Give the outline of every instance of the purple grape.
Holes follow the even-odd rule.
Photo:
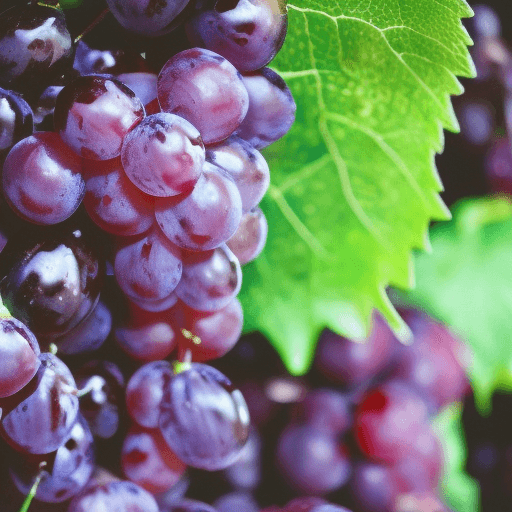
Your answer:
[[[347,482],[350,476],[351,468],[350,460],[347,453],[334,436],[319,431],[308,425],[290,425],[282,433],[279,439],[277,449],[277,463],[289,484],[300,492],[310,494],[325,494],[339,488]]]
[[[37,128],[44,122],[47,116],[51,116],[51,123],[53,126],[53,115],[58,95],[64,87],[63,85],[51,85],[43,91],[34,107],[34,122]]]
[[[262,442],[260,436],[255,428],[251,428],[248,439],[245,445],[242,449],[239,456],[236,461],[225,469],[224,473],[231,486],[235,488],[248,491],[257,489],[261,481],[261,456]]]
[[[177,295],[173,291],[169,296],[162,299],[154,300],[138,299],[130,298],[130,301],[135,304],[139,308],[148,312],[162,312],[170,309],[177,303],[178,299]]]
[[[178,246],[193,251],[206,251],[218,247],[229,239],[237,231],[242,215],[242,203],[240,194],[234,182],[220,169],[205,161],[203,172],[190,194],[169,199],[157,198],[155,202],[155,216],[158,224],[167,237]]]
[[[217,311],[227,306],[238,293],[241,287],[242,277],[241,268],[237,259],[225,244],[211,251],[183,254],[183,270],[182,277],[176,289],[177,296],[190,308],[201,311]]]
[[[94,160],[107,160],[120,156],[123,139],[128,132],[132,129],[144,118],[145,114],[142,103],[129,88],[116,79],[100,75],[80,76],[64,87],[58,96],[54,113],[54,120],[55,128],[59,133],[64,141],[80,156]]]
[[[296,105],[290,90],[282,78],[268,67],[244,75],[243,81],[249,96],[249,108],[247,114],[235,134],[248,142],[257,149],[264,148],[284,136],[290,129],[295,119]]]
[[[232,136],[221,143],[214,146],[209,147],[206,152],[206,157],[207,161],[224,170],[235,182],[241,195],[243,212],[245,213],[257,206],[263,197],[267,190],[270,182],[270,177],[268,165],[261,153],[255,149],[248,143],[242,139],[236,136]]]
[[[174,291],[180,280],[182,272],[181,250],[171,242],[155,227],[143,237],[135,241],[131,240],[116,253],[114,268],[116,280],[125,294],[136,299],[149,300],[159,300],[167,297]]]
[[[1,363],[0,372],[0,398],[4,398],[12,395],[16,393],[29,383],[36,374],[40,366],[40,359],[39,361],[40,350],[39,345],[34,335],[24,324],[13,317],[9,318],[0,318],[0,359]]]
[[[91,48],[81,39],[77,42],[73,66],[81,75],[85,75],[107,73],[111,73],[116,64],[116,58],[113,52],[106,50],[100,50]]]
[[[127,481],[111,481],[102,485],[94,484],[90,485],[81,493],[72,500],[69,507],[68,512],[89,512],[96,511],[125,512],[159,512],[158,506],[155,500],[151,494],[135,484]]]
[[[56,452],[36,459],[32,461],[23,460],[20,464],[11,466],[10,474],[17,488],[24,494],[28,494],[39,471],[39,464],[43,461],[47,463],[43,471],[43,476],[37,490],[35,498],[41,501],[51,503],[59,503],[67,500],[74,496],[83,489],[91,476],[94,468],[94,461],[93,438],[86,421],[79,415],[77,420],[68,436]]]
[[[232,492],[223,496],[215,501],[214,506],[217,512],[259,512],[259,507],[252,496],[250,494],[241,492]]]
[[[0,293],[4,302],[11,312],[31,329],[41,342],[41,337],[50,338],[62,335],[76,326],[88,315],[99,299],[99,294],[103,281],[103,266],[79,230],[77,230],[71,233],[64,231],[61,235],[53,237],[39,237],[25,241],[23,237],[11,238],[1,255],[0,262],[7,271],[0,283]]]
[[[112,315],[108,307],[100,300],[90,313],[78,325],[62,336],[55,339],[54,342],[58,347],[59,351],[68,355],[77,354],[81,354],[98,350],[106,340],[111,330],[112,324]]]
[[[8,154],[3,167],[2,184],[6,199],[15,212],[23,218],[37,224],[53,224],[61,222],[70,217],[80,204],[85,192],[85,184],[80,173],[81,167],[80,158],[71,151],[63,142],[57,133],[49,132],[38,132],[17,143]]]
[[[189,367],[174,375],[164,388],[164,394],[160,406],[159,426],[163,436],[167,443],[180,459],[190,466],[208,470],[217,470],[225,468],[236,460],[248,437],[249,431],[249,411],[242,395],[221,372],[211,367],[200,363],[191,363]]]
[[[178,22],[177,17],[185,8],[189,2],[189,0],[111,0],[106,0],[110,10],[120,24],[125,28],[131,32],[151,37],[159,36],[167,33],[173,30]]]
[[[172,373],[172,368],[169,362],[165,361],[156,361],[141,366],[132,376],[127,384],[126,395],[127,410],[133,420],[142,427],[149,428],[157,428],[159,419],[159,409],[164,393],[164,387],[166,387],[171,379]]]
[[[141,101],[144,107],[157,99],[157,75],[153,73],[143,72],[131,72],[129,73],[124,73],[117,75],[117,79],[123,83],[132,90]]]
[[[179,53],[170,59],[164,66],[160,72],[157,85],[159,102],[163,111],[179,115],[187,120],[198,129],[205,144],[210,144],[218,142],[230,136],[239,126],[246,114],[249,106],[249,97],[240,74],[230,62],[214,52],[198,48],[194,48]]]
[[[266,242],[268,231],[268,226],[266,218],[262,210],[257,207],[243,215],[237,230],[231,238],[227,241],[227,245],[238,259],[241,266],[252,261],[257,258],[264,248]]]
[[[167,197],[189,192],[193,189],[201,173],[205,158],[204,146],[198,130],[183,118],[169,113],[158,113],[147,117],[124,138],[121,157],[124,170],[134,185],[147,194],[160,197]]]
[[[34,125],[33,112],[27,102],[16,92],[0,88],[0,156],[7,152],[11,147],[24,138],[28,137],[33,133]]]
[[[289,502],[282,510],[282,512],[352,512],[344,507],[326,502],[325,500],[315,497],[303,497],[299,498],[296,498]]]
[[[215,508],[205,503],[196,500],[188,499],[183,499],[174,504],[166,508],[161,512],[217,512]]]
[[[0,400],[1,418],[1,434],[12,446],[18,450],[34,454],[50,453],[58,449],[68,436],[77,418],[79,407],[75,381],[71,372],[63,362],[51,354],[45,353],[40,356],[41,364],[35,376],[29,384],[16,394]]]
[[[17,6],[4,12],[0,18],[0,86],[9,89],[15,89],[23,93],[31,93],[42,90],[49,85],[72,64],[74,51],[71,37],[66,27],[66,20],[62,11],[45,6],[32,4]]]
[[[154,197],[144,194],[127,177],[122,166],[120,158],[102,162],[85,159],[83,169],[86,189],[83,203],[90,217],[100,228],[114,235],[123,236],[142,234],[149,230],[154,221]]]
[[[287,27],[287,16],[285,3],[278,0],[217,0],[213,8],[201,12],[193,17],[186,25],[187,35],[192,44],[216,52],[224,57],[240,71],[244,72],[257,70],[268,64],[278,52],[284,43]]]

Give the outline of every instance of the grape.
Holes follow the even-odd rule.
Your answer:
[[[2,436],[18,450],[36,454],[50,453],[58,449],[68,436],[77,417],[79,408],[75,382],[73,376],[67,366],[55,356],[46,352],[40,356],[41,364],[35,376],[29,384],[16,394],[0,400]]]
[[[179,338],[179,353],[183,355],[190,349],[194,361],[200,362],[221,357],[231,350],[238,340],[241,334],[243,325],[243,313],[241,304],[237,298],[233,298],[225,307],[211,314],[202,313],[183,306],[183,327],[191,336],[186,336],[183,332]]]
[[[112,324],[112,316],[108,307],[100,300],[86,318],[64,335],[57,338],[53,341],[58,347],[59,351],[67,355],[78,354],[98,350],[106,340],[111,330]]]
[[[282,433],[279,439],[277,449],[277,463],[289,484],[301,492],[311,494],[323,494],[333,491],[346,483],[350,476],[351,467],[348,455],[343,446],[339,445],[335,437],[319,431],[308,425],[290,425]]]
[[[53,115],[56,103],[57,96],[64,87],[61,85],[53,85],[46,88],[42,93],[34,107],[34,121],[38,129],[42,130],[41,126],[47,116],[51,116],[51,122],[47,123],[53,128]]]
[[[0,369],[0,399],[16,393],[29,383],[39,369],[40,361],[38,357],[40,353],[39,345],[35,337],[32,333],[24,324],[13,317],[9,318],[0,318],[0,361],[2,361]]]
[[[137,327],[119,327],[115,329],[115,339],[124,351],[134,358],[140,361],[157,361],[165,358],[176,348],[177,337],[173,327],[166,322],[156,321]]]
[[[346,432],[352,425],[353,421],[351,407],[351,403],[347,395],[331,389],[316,389],[307,394],[306,398],[299,405],[299,415],[300,419],[317,430],[333,436],[337,436]]]
[[[51,132],[38,132],[17,143],[10,151],[3,166],[2,185],[7,200],[16,213],[25,219],[38,224],[55,224],[68,218],[78,207],[85,193],[85,185],[80,173],[81,167],[80,159],[64,144],[58,134]]]
[[[148,312],[156,312],[156,313],[165,311],[173,307],[177,303],[178,299],[177,295],[173,291],[169,296],[162,299],[154,300],[150,300],[138,299],[130,298],[131,302],[139,308]]]
[[[167,445],[158,429],[146,430],[133,426],[125,438],[121,453],[121,464],[123,471],[127,478],[153,494],[165,492],[177,484],[186,469],[186,465],[181,461]]]
[[[157,361],[146,364],[138,369],[132,376],[127,384],[126,395],[127,410],[133,420],[142,427],[149,428],[157,428],[159,419],[159,409],[163,396],[164,390],[171,378],[172,372],[172,366],[166,361]]]
[[[102,485],[93,485],[89,486],[71,501],[68,512],[89,512],[96,511],[123,512],[159,512],[158,506],[152,495],[132,482],[122,481],[111,481]]]
[[[141,101],[144,106],[157,99],[157,75],[153,73],[143,72],[133,72],[129,73],[123,73],[117,76],[117,79],[123,83],[132,90]]]
[[[198,48],[194,48],[179,53],[170,59],[164,66],[160,72],[157,85],[158,97],[162,110],[183,117],[198,129],[205,144],[211,144],[225,139],[236,130],[246,115],[249,105],[249,98],[240,74],[230,62],[214,52]]]
[[[502,192],[508,194],[512,194],[512,147],[508,138],[505,138],[496,140],[484,159],[484,167],[487,179],[493,192]]]
[[[116,79],[100,75],[80,76],[64,87],[58,96],[54,113],[54,120],[55,128],[60,134],[63,140],[78,154],[85,158],[96,160],[106,160],[114,158],[120,155],[124,136],[144,118],[145,114],[142,103],[129,88]]]
[[[221,372],[211,367],[200,363],[193,363],[187,368],[173,376],[164,388],[164,395],[160,405],[159,427],[166,442],[181,460],[190,466],[209,470],[217,470],[225,468],[236,460],[248,437],[249,429],[249,411],[242,395]]]
[[[0,88],[0,156],[22,139],[29,136],[33,133],[34,123],[32,110],[26,101],[16,92]]]
[[[498,16],[492,8],[486,5],[476,5],[473,7],[474,11],[474,18],[471,20],[473,28],[477,37],[482,37],[499,38],[501,35],[501,24]]]
[[[397,346],[396,341],[387,324],[380,315],[376,314],[373,317],[373,328],[368,338],[361,343],[355,343],[328,330],[324,330],[320,337],[316,354],[316,364],[319,370],[331,380],[353,386],[363,383],[386,368],[393,358]]]
[[[135,241],[131,241],[117,252],[115,257],[114,270],[116,279],[123,292],[130,297],[137,299],[159,300],[167,297],[173,292],[181,278],[182,272],[181,250],[173,244],[155,227],[143,237]]]
[[[238,489],[249,490],[253,490],[257,488],[261,481],[261,455],[262,443],[259,435],[255,428],[251,428],[248,439],[241,451],[239,456],[236,461],[225,469],[224,473],[227,479],[232,486]]]
[[[183,255],[183,270],[182,277],[176,289],[177,296],[190,308],[201,311],[217,311],[227,306],[230,301],[237,295],[241,287],[242,277],[241,269],[237,259],[226,245],[222,245],[216,249],[199,253],[189,253]]]
[[[189,2],[189,0],[122,0],[106,0],[110,10],[120,24],[131,32],[151,37],[159,36],[167,33],[173,30],[177,23],[172,23],[185,8]]]
[[[117,365],[107,360],[93,360],[78,369],[76,375],[76,381],[82,392],[89,391],[80,398],[80,410],[95,436],[105,439],[111,438],[117,431],[119,423],[120,408],[124,402],[125,381],[122,373]]]
[[[11,466],[10,474],[17,488],[24,494],[28,494],[33,483],[39,472],[39,463],[45,460],[47,464],[43,472],[43,476],[37,490],[35,498],[44,502],[55,503],[66,501],[79,492],[87,483],[93,471],[94,462],[93,438],[86,421],[79,415],[77,420],[68,436],[56,452],[36,459],[36,464],[23,460],[19,465]]]
[[[219,512],[259,512],[259,507],[250,494],[239,492],[233,492],[223,496],[215,501],[214,508]]]
[[[460,400],[469,389],[465,368],[470,362],[464,362],[463,346],[446,327],[417,312],[410,311],[405,318],[414,335],[414,341],[411,346],[402,347],[402,356],[398,366],[395,371],[396,375],[405,380],[433,406],[435,412],[452,402]]]
[[[268,226],[266,218],[260,207],[257,207],[243,215],[237,230],[231,238],[227,241],[227,245],[239,260],[240,265],[244,265],[257,258],[262,251],[266,242],[268,231]]]
[[[21,5],[4,12],[0,18],[0,86],[5,88],[14,89],[28,94],[43,90],[56,77],[72,65],[74,52],[71,37],[67,29],[64,15],[62,11],[48,7],[33,4],[29,6]]]
[[[201,174],[205,158],[204,146],[198,130],[183,118],[169,113],[158,113],[147,117],[124,138],[121,156],[123,167],[128,177],[139,189],[148,194],[160,197],[168,197],[191,191]]]
[[[361,450],[372,459],[391,463],[395,463],[402,459],[415,444],[425,425],[428,414],[427,404],[415,393],[409,389],[409,384],[396,380],[386,382],[379,387],[369,392],[358,406],[355,423],[355,436]]]
[[[269,68],[265,68],[244,75],[243,81],[249,96],[249,108],[247,114],[235,134],[247,141],[257,149],[264,148],[284,136],[288,131],[295,120],[296,104],[288,87],[282,78]]]
[[[459,115],[462,133],[468,140],[471,145],[483,145],[489,142],[493,134],[495,127],[495,123],[492,111],[490,106],[482,103],[471,102],[462,106]]]
[[[304,498],[296,498],[289,502],[282,510],[282,512],[350,512],[349,510],[343,507],[329,503],[322,499],[315,497],[306,497]]]
[[[86,190],[83,203],[91,219],[104,230],[117,236],[125,236],[141,234],[149,230],[154,221],[154,201],[152,197],[145,194],[135,187],[127,177],[118,158],[103,162],[84,160],[84,174]]]
[[[224,170],[233,179],[237,186],[241,196],[242,202],[242,208],[244,213],[256,207],[263,197],[267,190],[270,182],[270,177],[268,165],[261,153],[255,149],[248,143],[242,139],[236,136],[232,136],[221,143],[214,146],[210,146],[206,152],[206,159],[216,166]]]
[[[206,251],[218,247],[225,242],[236,232],[242,216],[242,205],[241,198],[235,183],[218,168],[206,161],[202,173],[191,193],[187,195],[169,199],[157,198],[155,202],[155,216],[158,224],[167,237],[174,243],[179,246],[192,251]]]
[[[448,509],[436,492],[428,491],[430,492],[416,492],[408,494],[403,494],[398,497],[392,512],[429,512],[433,511],[438,512],[453,512],[449,509]]]
[[[283,45],[287,28],[287,16],[285,3],[278,0],[218,0],[213,8],[201,12],[193,17],[186,25],[187,35],[192,44],[209,49],[223,56],[240,71],[254,71],[268,64],[274,57]]]
[[[103,266],[78,229],[72,233],[66,230],[61,235],[53,237],[38,237],[25,241],[22,233],[18,238],[10,239],[0,258],[0,273],[4,276],[0,283],[0,294],[5,304],[11,312],[31,329],[41,342],[40,337],[56,337],[69,331],[83,320],[97,303],[103,280]]]
[[[82,39],[77,42],[73,67],[82,75],[107,73],[111,73],[116,63],[116,59],[112,51],[105,50],[101,50],[90,48]]]
[[[190,485],[190,480],[186,471],[178,482],[170,489],[163,493],[153,494],[159,506],[161,511],[166,510],[182,500],[187,492]]]

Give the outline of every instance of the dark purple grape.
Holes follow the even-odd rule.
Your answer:
[[[106,0],[110,10],[120,24],[129,31],[151,37],[155,37],[168,33],[175,27],[176,23],[173,23],[178,16],[185,8],[190,0],[123,0]]]
[[[326,502],[325,500],[315,497],[300,497],[292,500],[283,507],[282,512],[352,512],[344,507]]]
[[[255,500],[249,493],[237,492],[232,492],[224,495],[215,501],[214,506],[217,512],[259,512],[259,507]]]
[[[196,500],[188,499],[183,499],[172,505],[163,509],[162,512],[217,512],[215,508],[205,503]]]
[[[242,276],[240,264],[229,248],[224,244],[214,250],[194,253],[183,253],[183,273],[175,292],[178,297],[190,308],[200,311],[210,312],[217,311],[227,306],[236,296],[241,288]]]
[[[0,400],[1,418],[1,434],[12,446],[18,450],[34,454],[50,453],[58,449],[68,436],[76,420],[79,408],[76,385],[72,373],[62,361],[50,353],[45,353],[40,356],[41,364],[35,376],[29,384],[16,394]]]
[[[262,475],[261,462],[261,456],[262,442],[260,436],[255,428],[251,428],[247,442],[240,452],[238,459],[224,470],[224,474],[229,482],[234,488],[246,491],[255,490],[260,484]]]
[[[139,71],[141,72],[134,72],[124,73],[117,75],[117,79],[123,83],[132,90],[141,101],[144,106],[150,104],[156,100],[157,102],[157,74],[145,72]],[[147,115],[151,114],[146,109]]]
[[[189,367],[174,375],[166,385],[160,407],[159,427],[165,440],[180,459],[190,466],[210,470],[224,469],[235,461],[246,441],[249,433],[249,411],[242,395],[221,372],[211,367],[200,363],[191,363]]]
[[[289,484],[300,492],[308,494],[325,494],[339,488],[347,482],[350,476],[351,468],[350,460],[346,449],[338,442],[336,437],[320,431],[308,425],[290,425],[282,433],[279,439],[277,449],[277,463]]]
[[[0,17],[0,86],[5,88],[12,89],[38,97],[40,92],[72,65],[74,51],[71,37],[66,27],[65,17],[62,11],[33,3],[29,5],[20,5],[4,12]]]
[[[4,154],[19,141],[31,135],[34,129],[34,122],[32,110],[26,101],[16,92],[0,88],[0,157]]]
[[[107,160],[120,156],[123,139],[127,133],[137,125],[145,116],[143,105],[132,90],[116,79],[102,75],[88,75],[79,77],[64,87],[57,98],[54,114],[55,130],[59,132],[62,138],[79,156],[94,160]]]
[[[0,283],[0,293],[5,304],[15,317],[27,325],[38,338],[41,344],[41,337],[50,338],[64,334],[80,323],[89,313],[96,304],[103,281],[103,265],[79,230],[69,233],[65,232],[58,236],[40,237],[26,241],[21,237],[10,239],[6,247],[0,256],[0,272],[3,277]]]
[[[43,475],[35,496],[36,499],[44,502],[57,503],[68,500],[82,490],[91,476],[94,468],[94,460],[93,437],[85,420],[79,415],[69,435],[56,452],[40,457],[29,459],[23,459],[17,464],[12,464],[10,474],[17,488],[25,495],[29,493],[35,479],[39,473],[40,462],[47,462],[43,470]]]
[[[194,48],[179,53],[170,59],[164,66],[160,72],[157,85],[159,102],[163,111],[175,114],[184,118],[198,129],[205,144],[216,143],[229,137],[239,126],[246,114],[249,106],[249,97],[240,74],[232,64],[221,56],[211,51],[198,48]],[[203,86],[207,83],[208,87]]]
[[[2,184],[5,196],[9,204],[17,214],[26,220],[38,224],[54,224],[64,221],[72,215],[80,204],[85,193],[85,183],[80,173],[81,169],[80,158],[67,147],[58,134],[51,132],[37,132],[19,142],[9,151],[3,167]]]
[[[110,481],[102,485],[94,484],[86,487],[86,489],[72,500],[69,507],[68,512],[88,512],[99,511],[122,512],[159,512],[159,508],[155,500],[150,493],[133,483],[126,481]]]
[[[155,202],[155,216],[158,224],[167,237],[178,246],[191,251],[206,251],[218,247],[234,235],[242,217],[242,203],[240,194],[236,185],[232,179],[220,169],[206,161],[202,173],[191,193],[169,198],[157,198]]]
[[[167,113],[158,113],[147,117],[125,136],[121,153],[122,164],[127,176],[140,190],[152,196],[167,197],[189,192],[193,189],[201,173],[205,158],[204,146],[198,130],[187,121],[179,116]]]
[[[279,0],[217,0],[213,8],[202,11],[191,19],[186,25],[187,35],[192,44],[201,47],[206,48],[221,55],[234,65],[241,72],[253,71],[261,68],[269,63],[278,52],[284,43],[287,27],[287,15],[285,3]]]
[[[1,363],[0,372],[0,399],[15,394],[31,381],[40,366],[40,359],[39,361],[40,350],[38,342],[32,332],[21,322],[14,317],[6,318],[0,318],[0,359]]]
[[[53,113],[55,108],[57,97],[64,86],[62,85],[51,85],[43,91],[34,107],[34,122],[39,130],[45,130],[41,128],[48,115],[48,123],[53,129]]]
[[[249,108],[246,116],[234,134],[247,141],[253,146],[258,149],[264,148],[284,136],[291,127],[295,119],[296,105],[290,90],[282,78],[275,72],[267,67],[247,74],[242,79],[249,96]]]

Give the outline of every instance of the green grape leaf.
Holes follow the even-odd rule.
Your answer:
[[[465,199],[453,207],[453,220],[449,223],[436,225],[431,232],[433,254],[426,257],[420,254],[416,260],[417,285],[411,292],[397,294],[397,302],[418,307],[447,324],[465,340],[474,354],[469,374],[474,391],[476,404],[483,414],[490,412],[492,392],[497,389],[512,390],[512,206],[506,197]]]
[[[443,475],[440,485],[441,495],[450,507],[457,512],[480,512],[480,490],[477,481],[470,477],[464,470],[467,455],[467,451],[462,424],[462,403],[453,403],[446,407],[433,422],[434,429],[443,447],[444,462]]]
[[[448,219],[450,214],[438,195],[442,188],[434,163],[434,155],[444,147],[443,129],[459,130],[449,97],[464,91],[455,76],[474,76],[474,68],[466,46],[472,43],[460,20],[473,14],[465,0],[294,0],[288,5],[289,25],[285,45],[270,66],[286,80],[297,103],[297,118],[288,135],[264,151],[271,170],[271,186],[262,204],[270,229],[264,253],[244,268],[244,282],[241,296],[245,314],[245,332],[260,330],[271,340],[292,374],[306,372],[321,328],[326,327],[354,339],[362,340],[368,332],[372,310],[377,307],[402,339],[410,333],[390,302],[385,289],[390,285],[406,288],[413,286],[412,248],[429,249],[428,226],[431,219]]]

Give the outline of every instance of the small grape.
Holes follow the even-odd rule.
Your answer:
[[[144,106],[145,106],[157,99],[157,75],[153,73],[143,72],[131,72],[129,73],[124,73],[117,75],[117,79],[123,83],[132,90],[141,101]]]
[[[170,506],[165,508],[163,512],[217,512],[215,508],[205,503],[196,500],[188,499],[183,499]]]
[[[189,367],[174,375],[165,385],[163,398],[160,405],[159,427],[166,442],[181,460],[190,466],[209,470],[217,470],[225,468],[236,460],[248,437],[249,431],[249,411],[242,395],[221,372],[211,367],[200,363],[191,363]]]
[[[259,512],[259,507],[252,496],[248,493],[238,492],[232,492],[223,496],[215,501],[214,506],[217,512]]]
[[[59,133],[64,141],[78,154],[85,158],[96,160],[107,160],[120,156],[123,139],[127,133],[137,125],[145,116],[143,105],[134,92],[116,79],[101,75],[80,76],[64,87],[58,96],[54,113],[54,120],[55,128]]]
[[[32,110],[26,101],[16,92],[0,88],[0,156],[7,152],[10,148],[23,139],[32,135],[34,128],[34,122]]]
[[[268,224],[265,216],[262,210],[257,207],[243,215],[238,228],[232,237],[228,240],[226,244],[239,260],[240,265],[244,265],[256,259],[262,251],[266,242],[268,231]]]

